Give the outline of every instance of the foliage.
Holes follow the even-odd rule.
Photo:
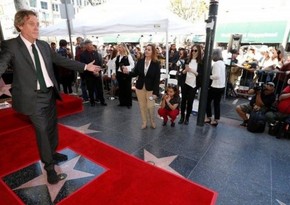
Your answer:
[[[205,0],[170,0],[170,7],[171,11],[179,16],[184,19],[193,23],[200,20],[205,20],[205,16],[207,15],[209,6],[208,5]]]

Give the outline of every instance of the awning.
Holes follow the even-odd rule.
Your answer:
[[[243,35],[242,39],[242,43],[282,43],[285,33],[287,26],[287,21],[276,21],[274,22],[248,22],[222,23],[218,23],[215,36],[215,41],[218,43],[228,43],[232,34],[241,34]]]
[[[112,35],[104,36],[102,37],[103,43],[123,43],[121,42],[128,43],[139,43],[140,39],[141,36],[138,34],[124,34],[120,35]]]

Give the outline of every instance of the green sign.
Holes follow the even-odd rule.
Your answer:
[[[232,34],[242,34],[242,43],[282,43],[285,33],[287,26],[287,21],[278,21],[274,22],[247,22],[225,23],[218,23],[217,26],[215,36],[215,41],[218,43],[228,43]]]

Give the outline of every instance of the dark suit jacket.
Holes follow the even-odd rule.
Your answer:
[[[84,51],[80,54],[80,62],[88,64],[94,60],[95,60],[94,65],[102,66],[103,62],[101,54],[100,54],[96,51],[94,51],[90,52],[86,50]],[[93,78],[97,78],[96,77],[93,73],[89,71],[85,71],[84,74],[85,77]],[[101,75],[101,70],[100,73]]]
[[[36,70],[32,59],[26,46],[22,40],[20,36],[16,38],[1,42],[0,63],[0,77],[4,73],[10,63],[13,70],[12,95],[12,105],[15,110],[26,115],[30,115],[34,112],[37,96],[36,90],[37,86]],[[48,74],[54,85],[55,92],[58,98],[60,99],[57,83],[54,74],[53,67],[53,63],[60,66],[73,70],[82,72],[84,70],[85,64],[75,61],[73,61],[58,54],[53,52],[50,48],[49,44],[44,41],[36,40],[37,47],[38,47],[44,60]]]
[[[138,78],[136,82],[136,88],[138,89],[142,89],[145,83],[145,87],[147,91],[153,91],[153,94],[157,96],[159,95],[160,74],[160,68],[161,70],[160,64],[159,62],[155,62],[151,61],[150,65],[147,72],[146,76],[145,77],[144,71],[145,59],[140,59],[137,63],[134,69],[131,73],[132,76],[134,77],[138,76]]]

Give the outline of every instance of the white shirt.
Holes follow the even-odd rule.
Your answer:
[[[210,79],[212,79],[212,82],[211,87],[218,88],[224,88],[225,86],[226,73],[225,70],[225,63],[221,60],[214,62],[212,66],[212,76],[211,74]]]
[[[110,76],[115,73],[116,66],[115,61],[116,61],[116,57],[112,59],[109,59],[107,63],[108,73],[108,77],[112,77]]]
[[[37,46],[36,42],[33,43],[34,44],[38,52],[40,62],[42,71],[47,88],[48,87],[53,87],[53,83],[48,74],[43,58],[41,53]],[[35,65],[34,55],[32,49],[32,43],[25,39],[20,33],[21,40],[22,39],[25,44],[34,63]],[[41,89],[40,88],[39,82],[37,80],[37,90]],[[36,65],[35,68],[36,70]]]
[[[193,88],[197,87],[196,86],[196,77],[198,74],[197,72],[198,64],[196,60],[197,59],[191,59],[190,63],[189,64],[189,69],[190,69],[186,74],[186,78],[185,83]]]
[[[146,76],[147,73],[151,62],[151,61],[150,59],[148,63],[146,67],[146,61],[145,59],[144,68],[144,75]]]

